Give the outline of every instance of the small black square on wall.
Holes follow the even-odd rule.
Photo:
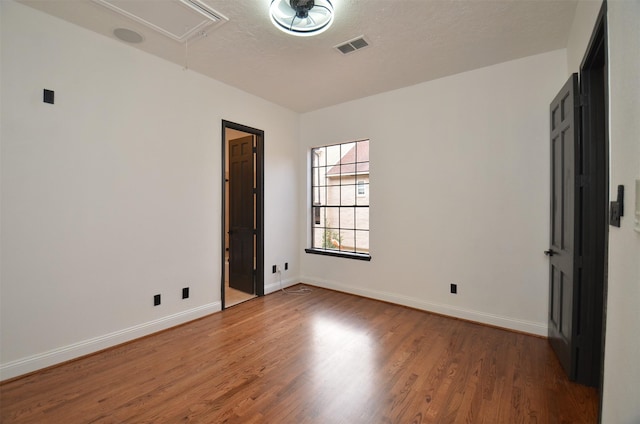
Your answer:
[[[54,104],[54,92],[55,91],[51,90],[44,89],[43,96],[43,100],[45,103]]]

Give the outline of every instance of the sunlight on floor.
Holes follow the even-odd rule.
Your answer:
[[[375,376],[377,371],[375,367],[376,347],[370,336],[356,327],[346,325],[338,321],[325,317],[314,319],[311,346],[311,354],[313,367],[312,376],[314,384],[314,393],[318,404],[323,406],[324,414],[335,414],[336,422],[343,421],[345,411],[357,411],[367,407],[374,400]],[[342,393],[339,397],[334,396],[336,392]],[[356,421],[358,417],[347,417]]]

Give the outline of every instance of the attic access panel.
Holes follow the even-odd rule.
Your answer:
[[[112,0],[92,0],[126,17],[149,27],[179,42],[185,42],[201,31],[213,25],[220,26],[229,20],[199,0],[164,0],[160,1]]]

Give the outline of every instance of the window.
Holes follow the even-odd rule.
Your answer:
[[[356,141],[314,148],[311,152],[312,165],[311,200],[312,215],[311,228],[311,247],[306,249],[307,253],[314,253],[368,260],[370,260],[369,245],[369,140]]]

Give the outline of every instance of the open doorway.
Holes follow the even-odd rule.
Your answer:
[[[264,294],[263,225],[263,131],[222,120],[223,193],[222,282],[221,296],[223,309]]]

